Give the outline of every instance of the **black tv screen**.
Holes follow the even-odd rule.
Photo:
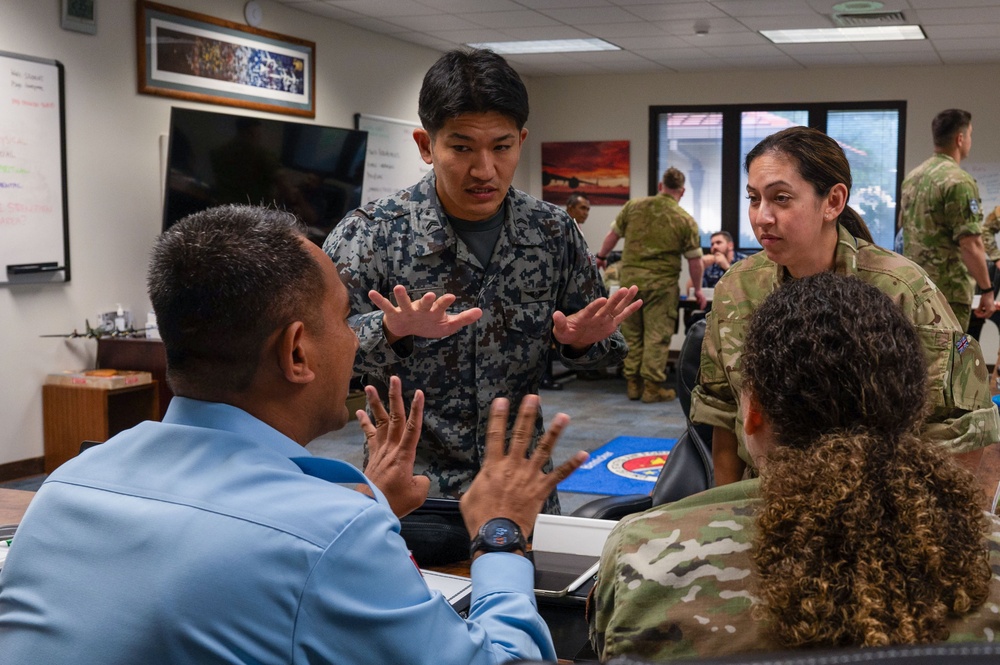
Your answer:
[[[332,228],[349,212],[359,205],[363,183],[367,138],[365,131],[173,107],[171,113],[164,208],[163,231],[188,214],[219,204],[236,203],[272,206],[292,212],[306,225],[310,239],[321,245]]]

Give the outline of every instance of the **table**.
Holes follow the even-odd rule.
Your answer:
[[[598,663],[598,658],[589,645],[589,627],[585,615],[585,596],[574,596],[563,599],[536,597],[539,613],[550,629],[557,655],[560,663]],[[427,568],[433,571],[466,577],[470,575],[471,560],[468,560],[446,565]]]
[[[6,489],[0,488],[0,526],[14,524],[18,524],[27,508],[29,503],[34,496],[34,492],[22,490]]]

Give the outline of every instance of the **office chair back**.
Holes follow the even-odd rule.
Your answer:
[[[691,400],[691,392],[697,384],[700,367],[701,348],[705,332],[705,320],[700,320],[692,325],[688,330],[678,358],[678,393],[687,424],[685,431],[676,442],[658,476],[651,494],[604,497],[584,504],[573,512],[573,516],[617,520],[627,515],[681,499],[715,486],[710,443],[711,428],[693,424],[688,418]]]

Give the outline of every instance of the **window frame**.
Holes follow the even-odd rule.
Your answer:
[[[759,251],[759,247],[744,247],[740,245],[740,199],[746,194],[739,190],[743,157],[740,153],[742,113],[757,111],[808,111],[808,126],[826,132],[828,115],[832,111],[875,111],[896,110],[898,114],[897,161],[895,184],[895,200],[898,207],[901,194],[901,187],[905,174],[905,147],[907,102],[903,100],[873,100],[854,102],[795,102],[740,104],[657,105],[649,105],[648,179],[648,193],[655,196],[662,173],[658,163],[660,140],[660,116],[672,113],[711,113],[722,114],[722,169],[721,178],[722,200],[719,208],[722,221],[722,230],[729,232],[735,240],[737,250],[750,253]],[[898,232],[898,214],[893,231]]]

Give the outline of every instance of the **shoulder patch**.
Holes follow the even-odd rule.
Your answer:
[[[968,335],[963,335],[955,342],[956,349],[960,355],[968,348],[969,342]]]

